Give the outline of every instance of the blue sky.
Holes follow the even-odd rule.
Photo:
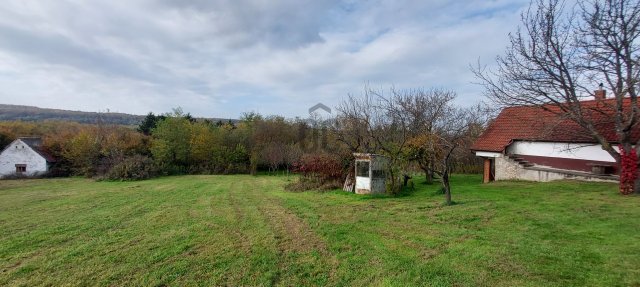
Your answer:
[[[333,108],[346,94],[359,94],[366,83],[372,87],[409,89],[437,87],[456,90],[460,105],[482,101],[482,87],[475,85],[469,66],[478,62],[491,65],[496,55],[502,54],[507,44],[507,35],[517,28],[521,11],[528,6],[529,1],[515,0],[475,1],[354,1],[256,0],[188,1],[176,0],[102,1],[37,1],[7,0],[0,7],[0,103],[90,111],[114,111],[138,114],[167,112],[179,106],[197,116],[235,118],[247,111],[257,111],[263,114],[280,114],[288,117],[307,116],[307,109],[320,101]]]

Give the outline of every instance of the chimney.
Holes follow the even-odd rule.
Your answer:
[[[604,84],[600,83],[599,88],[598,90],[594,91],[594,98],[597,100],[605,100],[606,98],[606,90],[603,89],[603,85]]]

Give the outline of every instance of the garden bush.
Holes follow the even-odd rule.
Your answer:
[[[298,181],[286,186],[286,189],[291,191],[318,190],[328,190],[341,188],[345,174],[345,168],[339,156],[322,152],[324,153],[313,153],[303,155],[299,161],[293,165],[293,171],[301,175]]]
[[[157,168],[152,159],[146,156],[138,155],[134,155],[116,164],[109,170],[105,176],[106,179],[111,180],[141,180],[151,178],[157,175]]]

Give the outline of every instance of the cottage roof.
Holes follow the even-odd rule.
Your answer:
[[[587,131],[572,120],[559,116],[556,112],[560,111],[558,106],[548,105],[543,107],[535,106],[522,106],[505,108],[471,147],[472,150],[478,151],[501,152],[514,141],[519,140],[556,142],[597,143]],[[594,122],[598,131],[610,142],[618,142],[618,137],[615,130],[615,99],[608,99],[604,100],[580,101],[581,110],[583,114]],[[636,125],[632,133],[632,141],[637,141],[640,137],[640,125]],[[629,98],[624,98],[623,107],[628,110],[631,106],[631,102]]]
[[[20,140],[32,148],[39,147],[42,145],[42,139],[39,137],[19,137]]]
[[[371,160],[375,158],[386,158],[386,156],[378,154],[368,153],[353,153],[353,155],[356,159],[365,160]]]

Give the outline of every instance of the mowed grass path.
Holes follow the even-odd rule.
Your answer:
[[[453,178],[454,206],[442,206],[443,196],[436,193],[438,186],[418,183],[415,192],[399,197],[367,197],[338,191],[293,193],[283,191],[286,177],[233,175],[168,177],[140,182],[95,182],[84,179],[63,179],[0,181],[0,285],[19,286],[52,285],[96,285],[113,286],[132,285],[211,286],[215,285],[290,286],[326,285],[349,286],[377,285],[398,286],[428,285],[435,286],[640,286],[640,197],[618,196],[613,184],[565,182],[544,183],[504,182],[481,185],[477,176],[457,176]]]

